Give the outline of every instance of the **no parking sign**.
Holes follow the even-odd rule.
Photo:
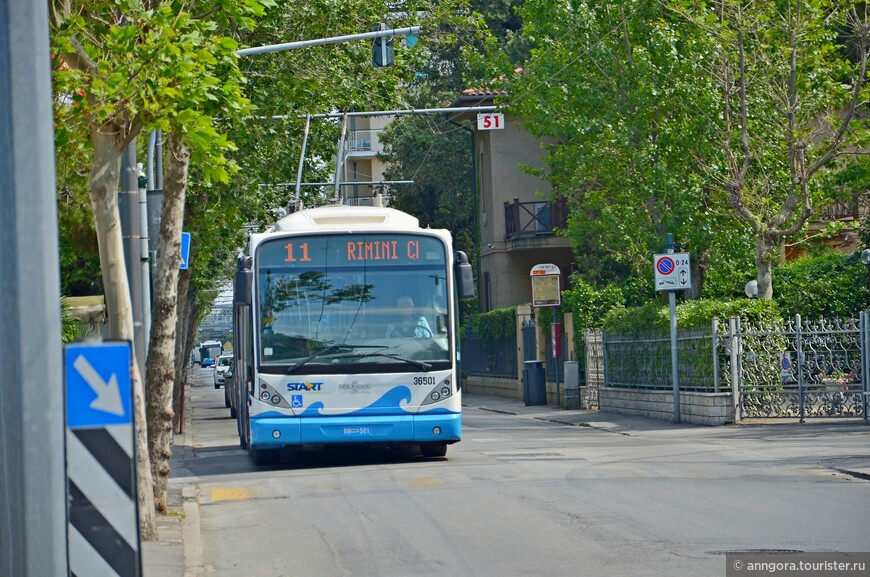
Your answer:
[[[667,254],[654,254],[655,289],[660,291],[679,290],[688,289],[692,287],[691,281],[690,258],[688,253],[671,253]]]

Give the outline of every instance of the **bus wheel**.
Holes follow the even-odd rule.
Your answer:
[[[255,466],[266,466],[275,464],[277,462],[279,455],[279,451],[275,449],[258,449],[251,446],[249,453]]]
[[[447,443],[443,442],[433,442],[429,443],[421,443],[421,452],[423,457],[445,457],[447,450]]]

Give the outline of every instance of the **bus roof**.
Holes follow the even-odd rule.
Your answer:
[[[329,205],[320,207],[307,209],[293,213],[279,220],[273,228],[273,232],[297,231],[378,229],[395,229],[406,230],[419,228],[419,221],[416,217],[395,209],[382,207],[335,205]]]

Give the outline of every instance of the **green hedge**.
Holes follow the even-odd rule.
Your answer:
[[[775,301],[745,299],[704,299],[680,302],[676,307],[677,325],[682,329],[708,330],[714,317],[726,322],[731,317],[738,317],[745,321],[762,322],[776,321],[781,317],[778,305]],[[643,336],[668,332],[670,328],[670,313],[668,305],[661,302],[657,302],[630,309],[614,308],[605,315],[602,325],[604,331],[629,336]]]
[[[516,336],[516,307],[508,307],[510,308],[497,309],[472,316],[472,328],[482,341],[487,343],[491,343]]]
[[[834,318],[846,318],[855,316],[866,307],[868,269],[861,263],[859,253],[848,255],[833,253],[803,258],[789,262],[774,269],[773,276],[774,300],[778,303],[784,317],[793,317],[799,313],[803,319]]]
[[[806,257],[786,263],[773,270],[774,301],[743,298],[703,299],[680,302],[677,307],[678,326],[682,329],[709,330],[712,318],[717,317],[724,323],[731,317],[738,317],[745,321],[767,323],[799,314],[805,319],[851,317],[863,309],[867,300],[867,268],[860,262],[859,253],[850,255],[834,254]],[[638,307],[626,308],[626,301],[631,298],[622,287],[612,284],[598,288],[582,280],[575,280],[574,288],[562,292],[561,314],[573,312],[576,348],[582,353],[584,345],[583,332],[585,328],[601,328],[606,331],[631,336],[669,331],[669,307],[660,299]],[[471,315],[471,326],[483,341],[492,342],[516,336],[516,306]],[[545,335],[549,333],[549,327],[552,321],[553,309],[543,308],[538,317]]]

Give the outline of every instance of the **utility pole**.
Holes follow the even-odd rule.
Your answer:
[[[133,348],[141,374],[141,382],[145,381],[147,342],[148,336],[144,334],[143,311],[144,306],[143,299],[140,239],[141,233],[141,221],[139,213],[139,199],[138,176],[136,157],[136,142],[134,138],[128,145],[122,157],[121,170],[121,184],[118,198],[126,268],[130,291],[134,333]]]
[[[0,332],[5,340],[0,355],[0,419],[0,575],[21,577],[60,576],[68,575],[64,406],[59,283],[59,269],[48,6],[46,2],[0,0],[0,200],[4,209],[0,211],[0,295]]]

